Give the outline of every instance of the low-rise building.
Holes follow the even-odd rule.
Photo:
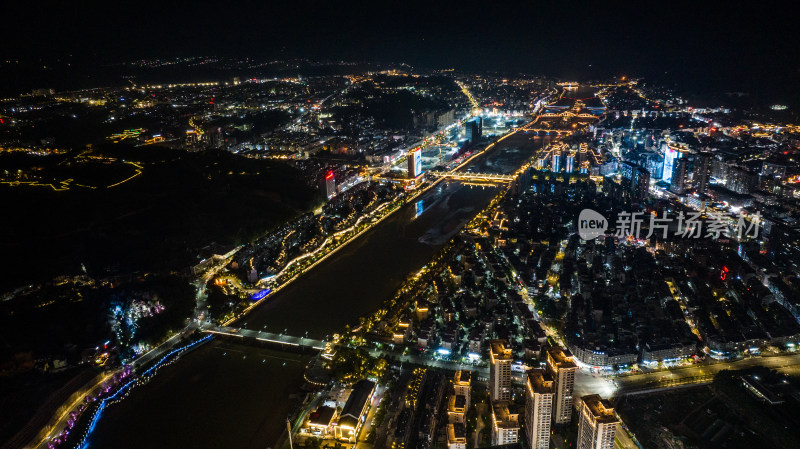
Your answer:
[[[375,382],[367,380],[362,380],[356,383],[345,404],[342,410],[337,424],[334,429],[336,438],[350,442],[355,442],[369,408],[370,402],[376,386]]]

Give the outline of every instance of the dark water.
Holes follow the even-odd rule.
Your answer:
[[[530,158],[534,155],[537,150],[550,143],[551,137],[539,137],[534,134],[527,134],[520,132],[509,137],[497,144],[497,148],[480,157],[476,158],[464,171],[475,173],[509,174],[514,172]]]
[[[242,327],[299,335],[321,338],[341,330],[345,325],[358,323],[358,317],[373,313],[384,300],[389,298],[407,276],[423,267],[439,248],[497,194],[497,187],[465,186],[458,182],[446,183],[442,182],[414,202],[405,206],[371,230],[289,285],[242,320]]]
[[[566,98],[571,98],[582,99],[589,98],[593,97],[597,90],[596,88],[585,86],[581,86],[576,89],[572,89],[566,90],[563,96]]]
[[[153,381],[132,391],[129,397],[106,410],[90,440],[90,447],[105,449],[232,448],[263,449],[273,444],[285,427],[285,419],[291,412],[290,408],[298,405],[296,392],[303,383],[303,373],[310,356],[300,355],[220,342],[212,342],[184,356],[174,364],[161,368]]]
[[[408,275],[417,271],[467,222],[483,208],[498,191],[498,187],[469,185],[458,182],[442,182],[412,203],[405,206],[371,230],[283,289],[240,321],[243,327],[301,336],[307,333],[309,337],[321,338],[339,331],[347,324],[357,324],[359,316],[365,316],[377,310],[382,302],[390,297]],[[522,133],[518,133],[502,141],[486,155],[477,159],[468,167],[471,172],[511,174],[549,140]]]
[[[128,399],[111,407],[99,422],[92,443],[92,448],[264,448],[273,445],[281,433],[291,404],[289,393],[298,391],[307,358],[246,347],[217,343],[194,351],[158,374],[151,383],[135,391]],[[490,201],[499,189],[493,186],[476,186],[455,182],[442,182],[412,203],[408,204],[281,291],[242,320],[243,327],[305,335],[323,337],[339,331],[347,324],[357,324],[358,317],[370,314],[397,289],[404,279],[424,266],[441,246]],[[473,165],[477,172],[513,173],[544,141],[521,133],[504,140],[486,156],[478,159]]]

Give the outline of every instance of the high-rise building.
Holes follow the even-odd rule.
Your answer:
[[[664,157],[662,181],[669,182],[671,181],[671,176],[672,176],[674,160],[679,156],[679,152],[673,149],[666,145]]]
[[[454,379],[454,391],[456,395],[460,395],[466,397],[466,409],[469,409],[471,402],[471,371],[467,370],[460,370],[455,372]]]
[[[412,179],[417,177],[422,174],[422,170],[421,149],[414,149],[409,151],[407,156],[408,160],[408,178]]]
[[[633,175],[637,165],[629,161],[624,161],[619,164],[619,170],[621,177],[624,181],[630,181],[633,179]]]
[[[482,132],[482,121],[481,117],[475,117],[465,123],[465,127],[466,137],[471,144],[477,143],[481,138]]]
[[[581,397],[581,407],[578,431],[577,449],[614,449],[616,427],[619,422],[612,408],[600,396],[595,394]]]
[[[670,190],[677,194],[682,194],[686,192],[687,162],[687,158],[681,158],[674,161],[670,185]]]
[[[661,180],[663,177],[663,158],[656,153],[651,153],[646,156],[646,158],[644,166],[650,174],[652,179]]]
[[[693,175],[693,181],[699,194],[706,194],[708,189],[708,185],[711,175],[712,155],[709,153],[700,153],[695,156]]]
[[[561,348],[554,347],[547,350],[547,357],[546,364],[547,370],[555,382],[555,395],[553,419],[555,424],[568,424],[571,420],[573,404],[573,391],[575,378],[575,374],[578,368],[570,354]]]
[[[566,160],[566,173],[573,173],[575,170],[575,152],[571,152],[567,155]]]
[[[336,193],[336,186],[334,176],[334,171],[328,171],[325,177],[325,191],[327,199],[331,199]]]
[[[515,443],[518,442],[519,432],[519,414],[511,414],[509,410],[507,401],[493,401],[492,406],[492,445],[495,446]]]
[[[728,174],[726,180],[726,188],[740,194],[750,194],[758,182],[758,177],[755,173],[750,171],[743,167],[732,165],[729,168]]]
[[[555,387],[554,381],[544,370],[538,369],[528,371],[526,387],[526,398],[525,421],[527,438],[530,449],[549,449],[551,424]]]
[[[492,401],[501,400],[511,400],[511,373],[512,351],[507,340],[490,340],[490,397]]]
[[[552,155],[551,168],[553,172],[557,173],[561,171],[561,161],[562,155],[559,147],[557,147],[553,150]]]
[[[728,169],[728,164],[724,161],[718,157],[714,157],[711,163],[711,176],[718,179],[724,179],[727,177]]]
[[[641,167],[637,167],[634,173],[631,186],[631,193],[634,198],[640,200],[645,199],[649,196],[650,174],[647,170]]]
[[[619,165],[619,169],[622,180],[622,185],[628,192],[632,198],[639,200],[647,198],[649,194],[650,173],[645,169],[631,162],[625,161]]]
[[[537,164],[536,162],[537,169],[543,170],[544,169],[545,169],[547,163],[547,159],[545,158],[539,158],[541,159],[537,159]]]

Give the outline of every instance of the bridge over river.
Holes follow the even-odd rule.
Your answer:
[[[291,346],[299,348],[308,348],[316,350],[324,350],[327,344],[323,341],[306,337],[300,337],[288,335],[271,333],[266,331],[226,326],[217,326],[210,325],[204,326],[199,330],[205,333],[209,333],[234,337],[239,337],[243,339],[251,339],[281,345]]]

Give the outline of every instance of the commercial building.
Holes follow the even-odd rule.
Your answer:
[[[492,401],[501,400],[511,400],[511,375],[512,351],[507,340],[490,340],[490,397]]]
[[[520,427],[519,426],[518,414],[510,414],[507,401],[493,401],[492,406],[492,444],[493,446],[515,443],[518,441]]]
[[[677,151],[670,148],[664,143],[665,151],[663,163],[662,177],[661,181],[670,182],[672,174],[674,161],[676,158]]]
[[[639,200],[647,198],[649,194],[650,175],[649,171],[644,168],[630,162],[626,161],[619,164],[619,168],[622,179],[622,183],[632,198]]]
[[[422,174],[422,165],[421,150],[417,149],[413,149],[408,152],[408,179],[414,179]]]
[[[555,383],[555,391],[553,420],[555,424],[568,424],[571,420],[573,404],[573,391],[575,379],[575,374],[578,368],[571,355],[563,349],[555,347],[547,349],[547,356],[546,363],[547,371],[553,379]]]
[[[465,127],[466,137],[469,141],[470,145],[476,143],[481,139],[482,131],[482,121],[481,117],[475,117],[465,123]]]
[[[582,397],[578,432],[577,449],[614,449],[616,427],[619,422],[613,409],[598,395],[589,395]]]
[[[376,386],[375,382],[367,380],[360,380],[354,387],[342,409],[338,423],[335,428],[335,434],[336,438],[349,442],[355,442],[369,407],[370,402]]]
[[[335,414],[336,410],[334,407],[326,406],[322,405],[309,415],[307,426],[309,433],[318,436],[325,436],[330,432],[332,420]]]
[[[333,171],[328,171],[325,177],[325,191],[327,199],[331,199],[336,193],[336,185]]]
[[[549,449],[550,435],[552,414],[555,391],[555,384],[549,374],[539,368],[528,371],[526,386],[526,401],[525,418],[527,441],[530,449]]]

